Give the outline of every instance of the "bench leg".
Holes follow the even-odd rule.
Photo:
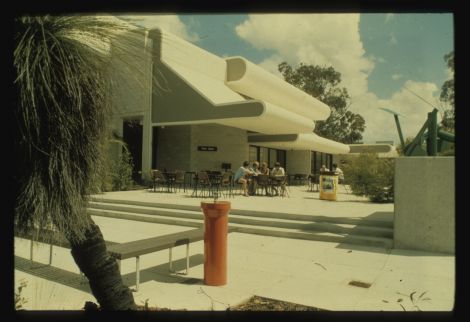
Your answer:
[[[189,269],[189,244],[190,243],[186,244],[186,274],[184,275],[188,275]]]
[[[170,247],[169,250],[169,271],[173,273],[174,272],[172,268],[172,247]]]
[[[49,266],[51,266],[52,262],[53,250],[53,246],[54,245],[50,244],[50,248],[49,261]]]
[[[139,289],[140,277],[140,256],[136,256],[136,293]]]
[[[33,261],[33,240],[31,237],[30,244],[30,261]]]

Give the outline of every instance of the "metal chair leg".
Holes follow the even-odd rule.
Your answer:
[[[174,273],[173,269],[172,268],[172,247],[170,247],[169,250],[169,271],[173,273]]]
[[[136,256],[136,288],[135,290],[136,292],[139,291],[140,275],[140,256]]]
[[[186,244],[186,274],[184,275],[188,275],[189,271],[189,244],[190,243]]]
[[[33,261],[33,238],[31,238],[30,243],[30,261]]]
[[[53,249],[53,245],[51,243],[50,245],[50,249],[49,260],[49,264],[47,265],[51,266],[52,262]]]

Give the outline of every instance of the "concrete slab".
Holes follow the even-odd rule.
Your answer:
[[[393,250],[389,252],[379,248],[304,240],[299,240],[238,233],[230,233],[228,237],[228,284],[222,287],[210,287],[203,284],[203,240],[190,245],[190,270],[188,275],[184,275],[186,247],[182,246],[173,249],[174,265],[180,274],[168,273],[168,250],[141,256],[141,282],[139,292],[134,293],[136,303],[143,304],[148,299],[148,304],[178,310],[223,310],[256,295],[332,310],[378,311],[383,310],[402,311],[401,303],[406,310],[417,309],[408,298],[413,291],[416,297],[426,291],[417,305],[422,310],[451,310],[453,306],[455,285],[455,261],[453,256],[439,254]],[[15,256],[19,257],[15,272],[16,285],[24,278],[29,282],[23,293],[28,300],[27,309],[81,309],[87,300],[96,301],[84,287],[77,284],[78,271],[69,250],[55,246],[52,268],[47,266],[49,246],[38,243],[35,257],[43,267],[36,269],[28,269],[29,241],[15,237]],[[96,219],[106,239],[118,242],[160,235],[191,228],[128,221],[102,217]],[[135,286],[135,260],[129,259],[122,262],[122,272],[125,283],[131,287]],[[352,279],[372,284],[369,289],[348,285]]]
[[[362,197],[347,193],[341,185],[339,188],[338,201],[319,200],[319,192],[309,192],[307,186],[291,186],[289,197],[276,197],[258,196],[244,197],[240,195],[236,195],[232,198],[221,197],[220,200],[227,200],[231,202],[233,209],[280,212],[333,217],[364,218],[362,219],[393,222],[393,214],[394,208],[393,203],[383,204],[376,204],[369,202],[367,198]],[[128,191],[108,192],[97,195],[93,195],[93,197],[121,200],[133,200],[146,202],[163,203],[185,205],[200,206],[200,202],[211,200],[210,198],[191,197],[192,190],[183,191],[176,193],[153,192],[149,190],[136,190],[134,191]]]

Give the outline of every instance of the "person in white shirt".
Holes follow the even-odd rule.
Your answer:
[[[284,176],[285,174],[285,170],[281,167],[279,162],[276,162],[274,168],[270,171],[270,175],[273,176]]]
[[[344,181],[344,174],[342,170],[336,165],[338,164],[333,164],[333,171],[334,171],[337,176],[338,174],[338,183],[343,183]]]
[[[252,166],[250,169],[253,174],[252,173],[252,178],[249,179],[248,194],[251,195],[255,195],[255,194],[257,187],[257,182],[254,177],[261,173],[259,169],[259,163],[258,161],[254,161],[252,164]]]
[[[242,187],[244,192],[244,196],[249,196],[248,193],[247,182],[248,184],[248,176],[252,175],[254,173],[247,167],[249,166],[249,162],[248,161],[244,161],[242,166],[237,170],[234,176],[234,182],[243,184],[242,185]]]
[[[329,169],[323,164],[320,169],[320,173],[327,172],[329,172]]]
[[[281,167],[279,162],[276,162],[274,167],[270,172],[270,176],[279,177],[285,176],[285,171],[283,167]],[[276,196],[277,195],[279,194],[276,186],[273,185],[272,188],[275,192]]]

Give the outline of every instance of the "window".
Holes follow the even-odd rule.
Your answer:
[[[259,150],[259,160],[260,164],[263,162],[269,163],[269,149],[264,147],[260,147]]]
[[[258,160],[259,148],[259,147],[250,145],[249,148],[249,160],[248,160],[250,163],[255,160]]]
[[[332,168],[332,161],[333,157],[332,154],[322,153],[323,152],[312,151],[311,158],[312,158],[311,163],[311,172],[314,173],[319,173],[319,169],[320,169],[322,165],[324,165],[331,170]]]
[[[279,162],[283,168],[286,168],[286,150],[281,150],[263,147],[255,146],[250,145],[249,150],[249,161],[251,162],[256,160],[260,162],[266,162],[269,168],[273,168],[275,163],[275,162]]]

